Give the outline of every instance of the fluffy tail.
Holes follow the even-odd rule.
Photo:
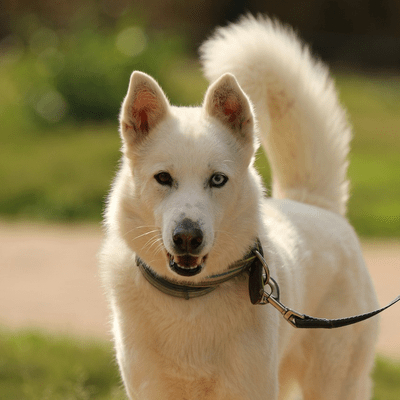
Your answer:
[[[302,44],[291,29],[269,19],[247,16],[238,23],[218,29],[212,37],[203,44],[200,50],[206,77],[212,81],[227,72],[234,74],[243,89],[248,95],[254,104],[260,132],[260,140],[268,156],[273,176],[272,195],[277,198],[287,198],[319,206],[344,215],[348,198],[349,185],[346,177],[348,164],[347,159],[351,137],[351,129],[348,124],[345,112],[339,103],[335,89],[326,66],[312,57],[308,48]]]

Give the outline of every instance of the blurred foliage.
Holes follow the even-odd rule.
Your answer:
[[[184,37],[159,31],[147,31],[143,22],[138,20],[134,13],[130,13],[119,19],[113,28],[96,24],[77,25],[73,30],[54,30],[43,24],[34,16],[25,16],[25,23],[16,28],[16,33],[4,39],[0,44],[0,69],[5,96],[1,103],[9,107],[18,106],[29,120],[33,120],[34,124],[53,124],[70,120],[79,121],[94,121],[115,120],[118,115],[120,104],[126,92],[130,74],[135,70],[146,71],[162,84],[168,92],[172,102],[192,102],[192,97],[185,99],[180,91],[175,85],[168,85],[172,71],[176,71],[177,64],[184,65],[191,62],[186,56],[186,44]],[[1,117],[5,115],[3,110]]]
[[[64,57],[63,67],[59,72],[54,74],[54,86],[66,101],[72,117],[78,121],[115,119],[118,114],[121,101],[127,90],[127,83],[133,70],[139,70],[146,71],[162,84],[167,80],[168,74],[174,63],[170,61],[172,53],[179,60],[183,55],[183,42],[177,37],[164,38],[160,35],[153,35],[149,38],[141,26],[134,25],[124,28],[115,34],[110,33],[106,34],[90,31],[82,32],[69,39],[64,45],[63,53]],[[172,101],[178,101],[179,94],[172,89],[170,95]]]

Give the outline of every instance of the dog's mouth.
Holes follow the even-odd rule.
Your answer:
[[[190,277],[194,276],[198,274],[202,271],[205,262],[207,258],[207,255],[203,257],[199,257],[188,255],[189,254],[183,255],[172,255],[168,252],[169,265],[170,269],[174,272],[181,276]]]

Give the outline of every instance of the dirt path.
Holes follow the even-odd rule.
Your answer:
[[[101,242],[101,230],[95,227],[80,227],[21,225],[0,224],[0,325],[16,328],[27,327],[35,327],[51,331],[105,338],[109,337],[108,312],[98,277],[96,256]],[[400,240],[387,242],[364,242],[363,246],[365,258],[375,284],[380,303],[385,304],[400,294]],[[379,353],[400,360],[400,304],[382,313],[381,332],[378,348]]]

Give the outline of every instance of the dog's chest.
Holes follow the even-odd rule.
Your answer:
[[[134,316],[134,331],[139,334],[135,344],[150,349],[163,358],[181,366],[187,365],[183,369],[187,371],[192,367],[197,370],[199,363],[206,369],[211,365],[218,365],[221,359],[226,358],[226,354],[230,352],[245,351],[246,342],[241,339],[247,336],[254,336],[254,332],[260,329],[260,308],[252,306],[246,293],[246,299],[238,298],[232,287],[232,293],[228,296],[218,290],[201,298],[187,300],[171,298],[162,293],[156,293],[155,302],[138,305],[136,308],[142,311]],[[259,340],[264,340],[261,335]]]

